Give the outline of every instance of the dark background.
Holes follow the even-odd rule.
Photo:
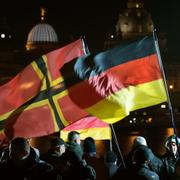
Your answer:
[[[28,33],[34,25],[40,22],[40,7],[43,6],[47,9],[47,22],[53,26],[57,33],[60,41],[63,37],[64,39],[64,34],[72,34],[74,38],[78,38],[82,35],[86,36],[89,46],[93,48],[101,48],[103,44],[105,38],[108,33],[113,31],[117,22],[119,13],[126,8],[126,0],[97,1],[87,1],[49,0],[45,1],[41,0],[19,1],[7,1],[3,3],[0,7],[0,17],[6,16],[10,30],[11,29],[16,46],[17,47],[24,47]],[[143,0],[146,9],[151,15],[157,31],[165,32],[167,37],[168,43],[169,51],[171,55],[176,57],[180,57],[179,52],[180,28],[180,12],[178,8],[180,7],[180,2],[177,0]]]

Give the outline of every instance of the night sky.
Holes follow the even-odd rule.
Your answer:
[[[75,38],[79,38],[81,35],[85,35],[90,47],[99,48],[103,47],[103,42],[105,38],[108,33],[113,31],[115,27],[116,23],[118,19],[118,15],[122,10],[126,8],[126,0],[97,1],[81,1],[49,0],[45,1],[41,0],[31,0],[27,1],[10,1],[3,6],[2,4],[0,8],[0,13],[1,17],[5,16],[7,19],[10,30],[11,29],[15,42],[19,47],[23,47],[25,44],[27,36],[31,28],[36,24],[40,22],[40,7],[43,6],[47,9],[47,23],[51,24],[56,31],[60,40],[64,37],[64,34],[72,34]],[[180,57],[179,49],[180,31],[180,12],[178,8],[180,7],[180,0],[174,0],[171,1],[167,0],[144,0],[144,5],[148,12],[150,12],[156,28],[158,32],[159,31],[166,33],[168,42],[169,52],[174,56]]]

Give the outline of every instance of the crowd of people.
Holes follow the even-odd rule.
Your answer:
[[[95,141],[92,137],[88,137],[82,142],[80,139],[80,134],[75,131],[71,131],[68,135],[68,139],[66,143],[61,137],[53,136],[50,140],[50,146],[47,152],[41,154],[39,150],[31,146],[28,139],[21,137],[17,137],[11,140],[6,148],[1,150],[0,163],[0,169],[1,179],[10,180],[10,179],[25,180],[73,180],[71,179],[80,180],[124,180],[134,179],[141,180],[175,180],[180,179],[180,170],[179,147],[180,142],[178,137],[174,135],[168,137],[165,144],[166,153],[159,156],[155,155],[149,147],[145,137],[139,136],[135,139],[131,150],[128,154],[124,155],[123,163],[121,161],[116,153],[111,150],[107,151],[103,156],[97,155]],[[125,164],[125,167],[121,165]]]

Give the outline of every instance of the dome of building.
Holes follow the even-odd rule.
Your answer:
[[[36,49],[38,45],[53,43],[58,43],[58,37],[55,31],[52,26],[46,23],[40,23],[36,25],[30,30],[30,31],[27,38],[26,49],[29,50]]]
[[[26,47],[27,50],[44,49],[50,49],[57,45],[58,41],[58,37],[53,27],[50,25],[46,23],[45,24],[45,19],[46,9],[42,8],[41,9],[41,23],[38,24],[33,27],[30,31],[27,38]]]
[[[58,38],[56,33],[52,26],[46,23],[40,23],[33,27],[31,31],[30,31],[28,35],[27,42],[58,42]]]
[[[143,36],[152,32],[154,27],[153,24],[153,22],[151,16],[146,10],[143,6],[143,4],[140,0],[136,0],[132,1],[133,0],[129,1],[127,5],[128,8],[121,14],[119,16],[118,23],[117,21],[116,28],[116,32],[118,32],[122,34],[122,38],[125,39],[130,39],[135,38],[139,36]]]

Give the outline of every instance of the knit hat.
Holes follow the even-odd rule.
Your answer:
[[[116,161],[117,160],[117,156],[113,151],[109,151],[104,155],[104,159],[106,163],[112,163]]]
[[[65,145],[65,144],[64,140],[58,137],[56,137],[52,139],[51,142],[51,147],[55,147],[63,145]]]
[[[89,153],[96,153],[96,147],[95,142],[87,140],[85,140],[83,145],[84,149],[84,152]]]
[[[172,135],[170,136],[166,139],[165,146],[167,148],[169,143],[176,143],[176,135]],[[180,138],[177,137],[177,142],[179,146],[180,143]]]
[[[135,148],[136,147],[140,145],[148,146],[147,145],[147,143],[145,138],[141,136],[137,136],[139,137],[135,137],[137,138],[135,139],[133,144]]]
[[[153,161],[152,160],[154,159],[154,155],[152,151],[151,152],[151,148],[150,150],[149,148],[145,146],[142,146],[138,148],[137,149],[134,154],[134,160],[137,162],[143,163],[144,162],[147,160]]]

